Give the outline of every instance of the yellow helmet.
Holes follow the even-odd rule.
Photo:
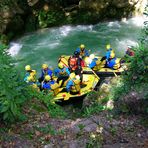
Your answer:
[[[111,45],[109,44],[108,45],[107,43],[106,48],[108,51],[111,47]]]
[[[31,66],[30,65],[26,65],[25,68],[26,72],[27,71],[31,70]]]
[[[111,52],[110,57],[110,58],[114,58],[115,56],[115,52]]]
[[[48,75],[46,75],[45,78],[46,81],[48,81],[52,78]]]
[[[83,45],[82,43],[80,46],[81,49],[84,49],[85,47],[84,43]]]
[[[60,69],[64,68],[64,65],[61,63],[59,63],[58,66]]]
[[[48,68],[48,65],[47,64],[43,64],[42,67],[44,69]]]
[[[95,57],[94,53],[93,55],[92,53],[89,57],[90,59],[94,59]]]
[[[70,79],[76,78],[74,77],[76,76],[75,73],[71,73],[69,77],[70,77]]]

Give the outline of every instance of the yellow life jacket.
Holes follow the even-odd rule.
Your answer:
[[[53,91],[54,95],[57,95],[60,91],[60,85],[57,83],[51,85],[51,90]]]
[[[100,61],[100,60],[99,58],[96,62],[96,66],[92,69],[94,70],[98,70],[104,67],[106,63],[106,60]]]
[[[32,70],[30,73],[29,78],[28,76],[28,81],[31,82],[36,82],[37,81],[36,76],[36,70]]]
[[[71,92],[79,92],[81,88],[80,85],[80,80],[76,80],[78,79],[74,80],[73,79],[74,85],[73,87],[72,85]]]
[[[115,70],[120,68],[120,59],[116,59],[115,63],[116,63],[113,67]]]
[[[68,60],[64,57],[61,56],[58,61],[58,63],[60,63],[64,65],[64,67],[68,67]]]
[[[80,56],[82,56],[82,58],[85,54],[85,50],[80,50]]]

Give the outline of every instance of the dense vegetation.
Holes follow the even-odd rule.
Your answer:
[[[25,120],[26,118],[23,113],[23,108],[26,104],[27,102],[32,100],[33,98],[37,98],[39,101],[44,103],[48,110],[50,115],[56,117],[61,116],[59,117],[63,117],[66,115],[65,114],[61,109],[61,108],[52,102],[52,94],[47,95],[47,96],[42,93],[43,92],[38,92],[37,90],[33,90],[32,87],[28,87],[25,83],[22,82],[22,78],[19,74],[19,71],[16,70],[14,62],[10,55],[9,55],[7,51],[7,47],[3,45],[1,45],[0,50],[0,76],[0,85],[1,83],[0,90],[0,119],[6,123],[10,123],[15,122],[21,120]],[[31,106],[33,105],[29,104],[31,108]]]
[[[148,84],[148,79],[147,75],[148,71],[148,41],[147,43],[148,37],[148,21],[144,22],[144,26],[143,33],[139,41],[139,45],[138,47],[134,47],[135,54],[134,58],[132,57],[128,57],[127,60],[130,61],[130,65],[128,67],[128,71],[125,72],[121,79],[120,84],[115,90],[114,97],[114,99],[118,99],[122,101],[117,104],[119,105],[118,108],[122,107],[118,104],[122,104],[126,105],[124,106],[127,112],[132,111],[136,113],[138,112],[147,113],[148,113],[148,90],[147,92]],[[148,5],[145,9],[144,15],[145,14],[148,18]]]
[[[13,62],[11,58],[8,54],[5,46],[1,46],[0,51],[0,64],[1,62],[0,71],[0,80],[1,84],[0,89],[0,118],[8,122],[6,123],[12,122],[15,120],[21,119],[19,118],[22,117],[21,112],[21,107],[26,99],[25,92],[22,85],[21,80],[17,71],[15,70]]]

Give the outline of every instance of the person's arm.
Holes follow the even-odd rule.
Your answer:
[[[70,72],[68,68],[65,69],[67,74],[70,75]]]
[[[96,65],[96,61],[94,59],[89,65],[90,68],[94,68]]]

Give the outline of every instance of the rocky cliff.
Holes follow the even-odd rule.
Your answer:
[[[7,0],[1,0],[0,5],[0,29],[1,39],[6,43],[6,35],[11,38],[25,31],[32,31],[37,29],[65,24],[88,24],[93,23],[91,24],[97,23],[101,21],[112,19],[120,19],[129,17],[142,14],[147,1],[148,0],[68,0],[64,1],[56,0]]]

